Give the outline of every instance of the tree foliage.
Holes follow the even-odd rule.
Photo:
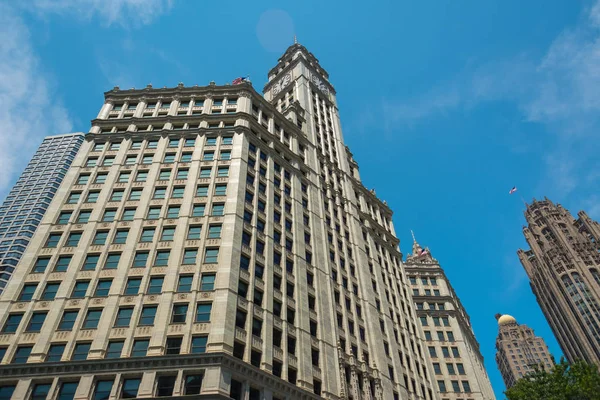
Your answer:
[[[528,374],[521,379],[512,387],[505,392],[506,396],[508,400],[600,400],[600,374],[596,365],[580,361],[570,364],[563,359],[550,371],[546,371],[541,368],[537,368],[532,372]]]

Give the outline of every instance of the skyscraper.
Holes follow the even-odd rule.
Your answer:
[[[496,361],[504,381],[507,389],[513,386],[517,381],[528,373],[534,371],[535,367],[541,368],[550,371],[554,364],[554,360],[544,340],[540,337],[535,335],[533,330],[527,326],[518,324],[514,317],[507,315],[496,314],[499,330],[496,342]]]
[[[528,251],[518,250],[518,256],[529,277],[532,290],[567,359],[572,362],[580,359],[600,365],[600,226],[582,211],[578,213],[578,219],[574,219],[569,212],[560,205],[547,200],[535,201],[526,207],[525,215],[528,225],[522,229],[530,248]]]
[[[67,134],[45,137],[38,149],[0,207],[0,294],[2,293],[15,268],[55,194],[84,139],[84,133]]]
[[[483,359],[467,313],[439,262],[433,258],[428,248],[423,248],[414,240],[411,254],[407,256],[405,267],[411,287],[412,293],[420,323],[423,328],[427,347],[427,352],[432,361],[434,378],[437,384],[437,391],[442,399],[470,399],[485,400],[496,399],[485,368]]]
[[[335,92],[318,60],[302,45],[293,44],[269,73],[263,97],[249,83],[156,89],[114,90],[105,93],[105,102],[82,147],[0,303],[0,348],[4,353],[0,370],[0,390],[21,399],[29,394],[61,393],[61,398],[152,397],[202,393],[206,398],[267,399],[351,398],[356,399],[434,399],[427,361],[403,269],[389,207],[361,184],[357,164],[342,138]]]

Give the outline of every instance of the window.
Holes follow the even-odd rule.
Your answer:
[[[215,187],[215,196],[224,196],[226,195],[227,185],[225,184],[217,184]]]
[[[51,344],[46,357],[45,362],[57,362],[61,361],[62,357],[63,354],[66,346],[63,344]],[[59,398],[60,400],[60,395]]]
[[[180,337],[170,337],[172,338],[167,338],[166,345],[166,349],[165,354],[180,354],[181,350],[182,338]]]
[[[174,187],[173,190],[171,197],[172,198],[183,198],[184,196],[185,187],[181,186],[177,186],[179,187]]]
[[[113,243],[118,244],[122,244],[126,243],[127,235],[128,237],[129,230],[117,230],[117,231],[113,240]]]
[[[76,319],[78,314],[78,310],[74,310],[76,311],[64,311],[63,315],[58,327],[58,330],[72,330]]]
[[[161,207],[150,207],[148,212],[147,219],[151,220],[155,220],[159,218],[160,217]]]
[[[146,182],[148,175],[148,171],[138,171],[137,175],[136,176],[136,182]]]
[[[15,333],[17,330],[24,314],[23,313],[20,313],[16,314],[9,314],[9,315],[5,324],[2,330],[3,333]]]
[[[450,326],[449,322],[449,318],[447,317],[442,317],[442,320],[443,326]]]
[[[469,393],[471,392],[470,385],[468,381],[462,381],[463,391],[467,393]]]
[[[31,353],[33,346],[18,346],[12,361],[13,364],[26,363]]]
[[[170,250],[160,250],[162,251],[157,251],[156,256],[154,262],[154,266],[167,266],[170,254]]]
[[[191,162],[192,158],[192,153],[186,152],[187,153],[182,153],[181,157],[180,162]]]
[[[87,159],[86,162],[85,166],[88,167],[95,167],[98,163],[98,158],[96,157],[91,157]]]
[[[113,384],[114,380],[102,380],[96,382],[96,386],[94,392],[93,399],[91,400],[105,400],[109,399]]]
[[[141,383],[141,378],[131,378],[129,379],[125,379],[123,382],[121,398],[137,398],[138,396],[139,387]]]
[[[139,325],[153,325],[157,309],[157,306],[143,306],[141,316],[139,321]]]
[[[51,283],[47,284],[42,294],[41,299],[44,300],[54,300],[55,297],[60,285],[60,282],[56,283]]]
[[[136,339],[138,340],[134,340],[134,342],[131,354],[132,357],[139,357],[146,356],[149,344],[149,340],[147,339]]]
[[[200,394],[203,378],[203,374],[196,374],[192,375],[186,375],[184,383],[184,394],[187,395]]]
[[[147,143],[147,148],[150,149],[156,149],[158,146],[158,140],[149,140]],[[166,108],[168,108],[170,104],[171,103],[163,103],[162,106],[163,108],[166,104]]]
[[[157,381],[156,396],[159,397],[172,396],[173,392],[175,386],[176,376],[158,376]]]
[[[105,358],[109,359],[116,358],[120,358],[122,353],[124,342],[124,341],[119,340],[117,341],[109,341],[105,356]]]
[[[114,202],[119,202],[123,200],[124,192],[124,190],[114,190],[112,193],[110,198],[109,201]]]
[[[71,192],[67,200],[67,204],[76,204],[79,200],[81,196],[81,192]]]
[[[148,290],[148,294],[159,294],[162,292],[162,288],[164,281],[164,277],[151,277],[150,280]]]
[[[81,298],[85,297],[89,285],[89,281],[76,281],[76,282],[75,286],[71,295],[71,298]]]
[[[141,189],[132,189],[130,192],[128,199],[130,201],[137,201],[141,199],[141,197],[143,190]]]
[[[77,223],[86,223],[88,222],[91,215],[91,210],[81,210],[79,213],[77,220]]]
[[[25,284],[22,290],[18,299],[20,301],[28,301],[32,299],[33,295],[34,294],[37,287],[37,283],[33,283],[31,284]]]
[[[434,372],[436,375],[440,375],[442,374],[440,364],[438,363],[433,363]]]
[[[185,323],[186,321],[186,317],[188,309],[188,305],[186,304],[177,304],[173,305],[173,310],[171,323]]]
[[[194,147],[195,145],[195,138],[186,138],[184,142],[184,147]],[[201,103],[195,103],[195,106],[201,106]]]
[[[203,156],[203,160],[206,161],[213,161],[214,159],[214,151],[205,151]]]
[[[164,199],[166,195],[166,188],[164,187],[158,187],[154,189],[153,199]]]
[[[114,209],[108,209],[106,210],[105,210],[102,221],[105,222],[110,222],[114,221],[116,214],[116,210]]]
[[[141,284],[141,278],[128,278],[126,286],[124,295],[138,295]]]
[[[146,267],[149,255],[149,252],[141,251],[142,252],[138,251],[139,252],[136,252],[134,257],[133,266],[135,268],[142,268]]]
[[[142,159],[142,164],[152,164],[153,159],[153,155],[144,155]]]
[[[208,336],[202,335],[204,336],[196,336],[192,337],[191,349],[191,353],[194,354],[204,353],[206,352],[206,348]]]
[[[217,173],[217,177],[227,177],[229,174],[229,167],[218,167]]]
[[[214,203],[212,209],[212,215],[215,216],[223,216],[224,214],[224,203]]]
[[[221,233],[222,225],[218,224],[220,225],[210,225],[209,227],[208,238],[211,239],[217,239],[221,237]]]
[[[187,239],[190,240],[195,240],[200,239],[201,230],[201,226],[197,225],[195,226],[191,226],[189,227]]]
[[[191,292],[191,290],[193,279],[193,275],[182,275],[179,277],[177,293],[178,292]]]
[[[126,165],[132,165],[136,163],[137,159],[137,155],[129,155],[126,157],[125,164]]]
[[[109,232],[107,231],[97,231],[94,237],[92,244],[95,245],[104,245],[106,242]]]
[[[451,350],[452,348],[452,353],[454,357],[459,358],[460,356],[458,347],[452,347]]]
[[[68,223],[71,217],[72,213],[71,211],[65,211],[61,212],[57,221],[57,224],[62,225],[64,225]]]
[[[88,174],[82,174],[78,176],[77,184],[80,185],[84,185],[88,183],[90,178],[90,175]]]
[[[452,380],[451,383],[452,383],[453,391],[457,393],[461,391],[460,389],[459,382],[454,380]]]
[[[431,346],[428,347],[429,354],[432,358],[433,357],[437,358],[437,355],[435,347]]]
[[[91,343],[76,343],[71,359],[72,361],[85,360],[87,359],[91,345]]]
[[[461,375],[465,375],[465,371],[464,367],[462,363],[457,363],[456,366],[459,374]]]
[[[118,182],[121,183],[125,183],[129,181],[131,174],[130,172],[121,172],[118,177]]]
[[[119,308],[117,315],[117,317],[115,323],[115,327],[129,327],[133,311],[133,308]]]
[[[205,204],[194,204],[192,212],[192,217],[199,217],[204,216],[205,208]]]
[[[207,197],[208,195],[208,186],[206,185],[201,185],[197,187],[196,196],[199,197]]]
[[[84,321],[82,329],[96,329],[98,326],[99,321],[102,313],[102,309],[98,309],[100,310],[89,310]]]
[[[38,258],[35,264],[34,265],[33,272],[36,273],[43,273],[46,269],[50,260],[50,258]]]
[[[201,168],[199,178],[210,178],[211,176],[212,168]]]
[[[98,262],[99,260],[99,255],[95,254],[88,254],[88,255],[85,260],[82,270],[95,270]]]
[[[196,322],[206,322],[210,321],[210,316],[212,307],[212,303],[199,303],[197,306],[196,318]]]
[[[160,171],[158,180],[169,180],[171,175],[171,170],[165,169]]]
[[[140,242],[152,242],[153,240],[156,228],[152,227],[148,228],[144,228],[142,231],[142,234],[140,238]]]
[[[163,163],[167,164],[174,163],[175,159],[175,153],[167,153],[164,158]]]
[[[3,385],[1,386],[0,387],[0,399],[5,400],[10,400],[16,387],[15,385]]]
[[[449,358],[450,356],[449,350],[448,347],[442,347],[442,351],[443,355],[445,358]]]
[[[110,156],[106,156],[108,157],[104,157],[102,164],[102,166],[112,166],[114,162],[115,158],[116,157]]]
[[[451,375],[455,375],[456,373],[455,369],[453,364],[449,363],[450,364],[447,364],[448,373]]]
[[[117,269],[121,254],[122,253],[109,253],[107,257],[105,262],[104,269]]]
[[[445,383],[443,380],[438,380],[440,381],[437,381],[440,393],[446,393],[447,391]]]
[[[175,227],[163,227],[163,228],[160,240],[163,241],[174,241]]]
[[[203,274],[201,278],[201,285],[200,290],[203,291],[207,291],[214,290],[215,276],[217,275],[213,274]]]
[[[134,219],[135,213],[135,209],[126,209],[123,211],[122,220],[125,221],[131,221]]]
[[[204,262],[207,263],[217,263],[218,261],[219,248],[207,248],[205,252],[205,257]]]

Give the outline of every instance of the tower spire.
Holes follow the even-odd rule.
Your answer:
[[[411,230],[411,234],[413,239],[413,243],[417,243],[416,240],[413,230]]]
[[[297,39],[297,37],[295,34],[294,37],[294,44],[297,44],[298,43]]]

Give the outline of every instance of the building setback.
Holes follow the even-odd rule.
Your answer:
[[[60,393],[61,399],[177,396],[199,394],[208,399],[342,399],[435,399],[421,332],[416,319],[389,208],[361,184],[357,164],[343,141],[334,88],[316,58],[301,44],[293,44],[269,73],[262,97],[249,83],[156,89],[114,90],[105,93],[105,102],[68,174],[0,302],[1,349],[0,390],[16,399]]]
[[[45,137],[38,149],[0,207],[0,296],[7,283],[59,187],[84,139],[84,133],[72,133]]]
[[[582,359],[600,366],[600,225],[587,216],[583,210],[578,213],[578,219],[574,219],[568,211],[559,204],[553,204],[549,199],[534,202],[527,206],[525,213],[528,226],[523,228],[524,235],[530,247],[528,251],[518,250],[518,256],[529,277],[532,290],[566,358],[571,362]]]
[[[554,359],[549,350],[545,342],[541,337],[535,336],[533,329],[525,325],[518,324],[514,317],[507,315],[496,314],[499,330],[496,342],[496,362],[503,378],[507,389],[513,386],[522,377],[538,368],[550,371],[554,365]]]
[[[433,258],[428,248],[423,248],[414,240],[413,247],[404,264],[411,287],[418,317],[424,332],[428,355],[431,359],[438,393],[443,400],[457,400],[462,399],[485,400],[496,399],[484,365],[484,360],[470,323],[469,316],[460,301],[444,271],[437,260]]]

